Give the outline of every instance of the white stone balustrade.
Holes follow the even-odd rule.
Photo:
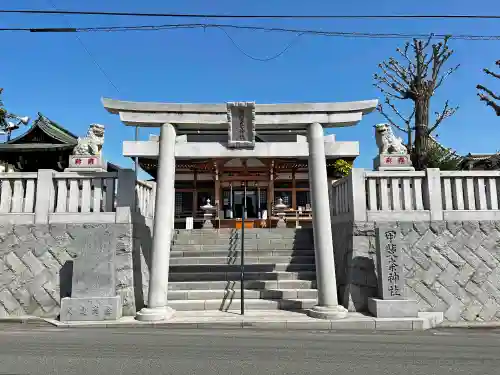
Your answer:
[[[153,181],[136,181],[136,209],[139,213],[145,217],[151,218],[154,217],[155,204],[156,188],[156,183]]]
[[[93,172],[89,173],[67,172],[56,172],[52,170],[40,170],[36,172],[26,172],[0,173],[0,223],[19,224],[79,223],[111,223],[127,221],[131,221],[131,214],[134,210],[135,194],[134,190],[135,176],[133,170],[122,170],[118,172]],[[152,212],[155,206],[147,208]]]
[[[332,209],[332,222],[349,221],[425,221],[448,220],[458,221],[465,220],[500,220],[500,171],[442,171],[433,168],[422,171],[368,171],[361,169],[353,169],[351,175],[334,182],[331,187],[330,198]]]

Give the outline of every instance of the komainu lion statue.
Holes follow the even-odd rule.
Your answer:
[[[376,143],[379,149],[379,154],[398,154],[407,155],[407,149],[403,143],[402,139],[395,136],[390,125],[385,123],[375,125],[375,135]]]
[[[82,138],[78,138],[78,143],[75,147],[73,151],[73,155],[88,156],[100,156],[101,152],[104,141],[104,131],[105,129],[103,125],[95,124],[91,124],[87,133],[87,136]]]

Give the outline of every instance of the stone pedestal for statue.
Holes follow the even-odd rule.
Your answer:
[[[72,279],[71,297],[61,298],[60,321],[93,321],[116,320],[122,317],[122,301],[120,296],[116,294],[115,267],[115,251],[110,249],[102,243],[109,240],[104,239],[100,236],[88,236],[78,240],[82,249],[81,255],[72,262],[73,266]]]
[[[391,170],[396,171],[413,171],[415,170],[412,164],[410,156],[407,154],[381,154],[374,158],[373,163],[374,170],[385,171]]]
[[[276,214],[278,217],[277,228],[286,228],[286,223],[284,219],[285,215],[285,211],[288,206],[284,204],[282,198],[278,198],[278,202],[275,206]]]
[[[409,300],[404,297],[404,289],[405,285],[402,252],[399,239],[400,235],[397,225],[381,225],[376,230],[377,248],[378,288],[379,293],[378,298],[369,298],[368,303],[368,309],[370,313],[376,317],[383,318],[418,317],[418,306],[416,300]]]
[[[103,159],[101,155],[85,155],[87,156],[79,155],[70,155],[69,158],[69,166],[64,170],[67,172],[107,172],[107,163]]]
[[[395,136],[392,130],[392,126],[389,124],[383,123],[375,125],[375,138],[377,146],[379,150],[379,155],[374,158],[373,164],[374,170],[385,171],[389,170],[404,171],[412,171],[414,170],[408,150],[401,138]]]
[[[210,203],[210,199],[207,199],[206,204],[200,207],[204,212],[204,222],[202,228],[203,229],[213,229],[213,222],[212,224],[213,213],[215,209],[215,207]]]

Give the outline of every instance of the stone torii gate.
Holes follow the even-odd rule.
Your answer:
[[[204,158],[226,157],[235,158],[307,157],[309,161],[309,174],[313,220],[318,296],[318,304],[308,312],[310,316],[325,319],[338,319],[346,316],[347,310],[338,304],[329,203],[329,195],[325,153],[358,156],[359,150],[357,142],[337,142],[327,141],[324,136],[324,128],[347,126],[353,126],[361,120],[363,115],[371,112],[376,108],[377,100],[333,103],[259,104],[251,102],[241,102],[222,104],[184,104],[131,102],[103,99],[103,105],[110,113],[118,114],[125,125],[147,127],[160,127],[160,142],[124,142],[124,156],[158,155],[157,187],[152,250],[152,264],[150,272],[148,306],[137,313],[136,319],[144,321],[158,321],[170,318],[174,311],[167,306],[168,279],[174,207],[175,157]],[[307,142],[286,142],[256,143],[255,136],[261,134],[307,134]],[[227,142],[186,142],[182,135],[205,132],[227,134]]]

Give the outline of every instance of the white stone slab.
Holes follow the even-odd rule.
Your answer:
[[[395,300],[404,298],[403,294],[404,290],[404,276],[402,251],[400,241],[400,233],[399,228],[395,225],[384,224],[380,225],[376,229],[377,253],[378,279],[379,297],[383,299]]]
[[[415,171],[413,166],[409,155],[384,154],[381,154],[373,159],[373,165],[375,170],[384,171],[392,171],[390,170],[399,171]]]
[[[371,314],[376,317],[381,318],[391,318],[414,317],[418,317],[418,306],[416,300],[393,300],[369,298],[368,301],[368,309]]]
[[[116,320],[121,318],[122,314],[122,304],[120,296],[115,296],[111,297],[104,297],[82,298],[65,297],[61,301],[60,321],[64,322],[71,321],[97,321]]]

